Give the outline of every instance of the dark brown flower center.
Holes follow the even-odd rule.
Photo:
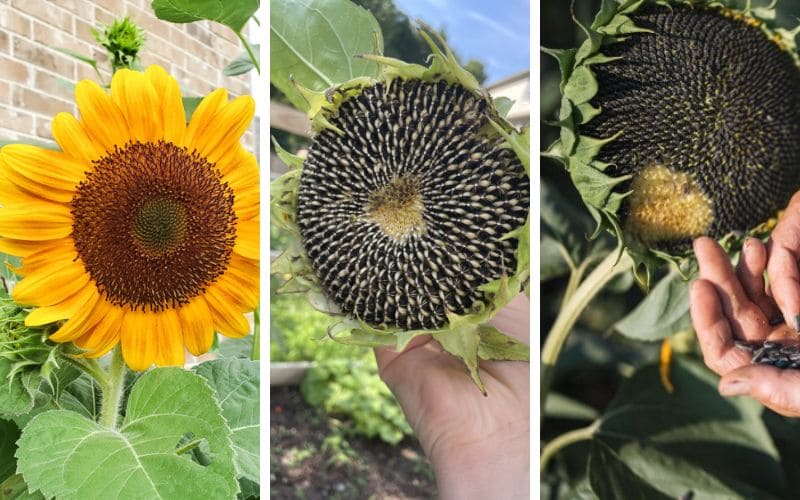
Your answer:
[[[71,204],[73,220],[73,237],[78,255],[98,288],[112,304],[145,310],[157,311],[185,304],[200,294],[226,270],[235,241],[236,216],[233,210],[234,194],[215,166],[196,153],[164,141],[157,143],[129,143],[94,162],[94,168],[78,186]]]

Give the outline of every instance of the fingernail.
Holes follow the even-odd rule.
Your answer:
[[[782,314],[778,313],[776,315],[772,317],[769,321],[770,326],[776,326],[780,324],[784,321]]]
[[[794,318],[793,327],[794,325],[795,332],[800,333],[800,313],[799,315],[795,315]]]
[[[746,379],[733,379],[735,380],[726,381],[721,383],[719,389],[720,394],[727,397],[745,395],[749,393],[750,382]]]

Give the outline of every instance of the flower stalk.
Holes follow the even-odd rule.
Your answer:
[[[553,456],[562,449],[574,443],[591,439],[601,424],[601,420],[598,419],[588,426],[570,431],[560,435],[546,444],[542,451],[540,459],[540,472],[544,472]]]
[[[579,316],[593,298],[616,276],[631,269],[633,261],[627,252],[616,250],[609,253],[585,279],[566,297],[557,317],[548,334],[541,353],[541,386],[540,405],[544,408],[551,384],[556,364],[567,338]],[[573,273],[582,271],[582,267],[578,267]]]
[[[101,383],[102,398],[101,409],[101,413],[99,423],[103,426],[110,429],[116,429],[125,376],[125,364],[120,346],[118,345],[114,349],[110,366],[105,378]]]

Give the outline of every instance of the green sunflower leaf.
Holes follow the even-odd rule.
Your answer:
[[[241,478],[239,482],[241,491],[239,497],[237,497],[241,500],[258,500],[260,497],[260,488],[259,483],[251,481],[245,478]]]
[[[479,334],[480,338],[477,353],[478,357],[485,360],[504,360],[529,361],[529,346],[501,332],[495,328],[489,325],[481,325],[479,329]]]
[[[151,5],[156,16],[162,20],[177,23],[186,23],[204,20],[215,21],[228,27],[238,34],[242,30],[249,19],[255,14],[259,6],[259,0],[244,0],[230,1],[208,0],[153,0]]]
[[[645,366],[623,383],[618,393],[601,418],[600,426],[594,435],[589,461],[589,474],[593,492],[601,498],[681,498],[691,489],[695,498],[792,498],[794,492],[788,491],[776,447],[761,417],[764,408],[756,402],[746,398],[722,398],[717,391],[718,378],[699,363],[677,357],[670,373],[676,390],[669,394],[662,385],[657,364]]]
[[[231,437],[235,454],[235,462],[238,476],[258,483],[259,477],[259,362],[237,358],[227,358],[202,363],[192,370],[205,379],[214,390],[221,407],[223,415],[232,433]]]
[[[161,368],[150,371],[138,379],[130,394],[125,417],[119,429],[109,429],[72,411],[62,410],[48,411],[37,416],[26,426],[18,443],[18,468],[31,489],[41,491],[45,496],[63,499],[106,498],[234,498],[238,491],[231,435],[212,390],[202,378],[191,372],[176,368]],[[204,466],[193,460],[191,453],[179,453],[178,445],[191,435],[210,456],[210,463]]]
[[[16,467],[16,461],[14,456],[16,448],[15,444],[20,435],[20,431],[14,423],[6,420],[0,420],[0,483],[15,473]]]
[[[0,416],[9,417],[23,414],[33,409],[35,388],[31,376],[27,373],[15,376],[9,380],[8,376],[14,368],[14,362],[4,358],[0,358]]]
[[[202,97],[198,97],[184,96],[182,99],[184,107],[185,117],[187,124],[191,119],[192,115],[203,99]]]
[[[231,61],[223,70],[223,74],[227,76],[237,76],[248,72],[255,67],[254,62],[248,53],[244,52]],[[259,59],[260,49],[260,44],[253,44],[251,46],[253,53],[257,60]]]
[[[543,52],[555,58],[558,62],[562,78],[560,85],[560,89],[563,94],[566,83],[568,81],[573,69],[577,49],[558,49],[542,48]]]
[[[673,271],[663,278],[637,306],[637,307],[621,320],[615,324],[614,329],[627,337],[647,341],[659,340],[690,327],[691,323],[689,315],[689,283],[681,277],[678,272]]]
[[[515,101],[509,98],[502,96],[493,99],[493,104],[499,116],[503,118],[507,118],[509,112],[514,105]]]
[[[590,69],[586,66],[578,66],[572,73],[564,88],[564,96],[572,101],[576,105],[587,103],[594,97],[598,90],[598,83]]]
[[[450,324],[451,328],[448,330],[433,332],[432,336],[446,351],[460,359],[464,362],[474,382],[483,394],[487,394],[484,386],[480,378],[478,368],[478,352],[480,341],[480,336],[477,326],[466,321],[458,321],[454,322],[451,318]]]
[[[383,51],[383,41],[380,27],[371,13],[347,0],[273,0],[270,4],[270,79],[272,84],[284,93],[296,108],[306,112],[309,108],[308,103],[295,86],[292,80],[313,91],[321,91],[359,77],[377,77],[379,72],[377,63],[353,56]]]
[[[5,500],[43,500],[46,498],[38,492],[34,493],[30,493],[26,484],[21,474],[13,474],[1,482],[0,483],[0,499]]]

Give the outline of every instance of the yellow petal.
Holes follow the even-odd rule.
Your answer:
[[[253,220],[237,221],[236,240],[233,251],[238,254],[249,259],[258,260],[260,256],[259,245],[259,233],[260,223],[259,219],[251,219]]]
[[[58,304],[77,292],[88,284],[90,279],[81,262],[56,262],[52,264],[37,268],[36,271],[26,274],[24,279],[16,284],[13,291],[13,298],[19,303],[24,305],[51,306]]]
[[[114,146],[124,146],[130,139],[127,123],[123,114],[107,93],[97,84],[89,80],[82,80],[76,85],[75,96],[84,129],[91,139],[98,151],[114,151]]]
[[[237,147],[222,158],[217,163],[217,167],[223,176],[223,180],[231,184],[234,189],[245,186],[249,186],[258,185],[259,173],[259,167],[256,159],[254,155],[246,150],[240,143]]]
[[[216,162],[233,148],[238,147],[241,137],[251,123],[255,109],[255,102],[251,96],[240,96],[224,106],[211,118],[213,126],[208,126],[200,130],[194,137],[191,145],[187,145],[190,150],[195,149],[212,162]],[[195,120],[193,115],[190,127]]]
[[[39,326],[70,318],[88,304],[92,304],[96,301],[99,294],[94,286],[86,286],[75,294],[58,304],[53,306],[36,308],[25,318],[25,324],[29,326]]]
[[[3,187],[0,191],[0,205],[7,207],[12,205],[25,206],[32,204],[39,204],[43,203],[54,202],[54,200],[45,199],[12,183],[14,182],[9,181],[7,176],[4,177]]]
[[[34,241],[53,240],[68,237],[72,231],[72,218],[68,207],[51,204],[42,204],[36,207],[24,208],[0,208],[0,236],[13,239]]]
[[[99,313],[101,317],[100,321],[81,337],[75,340],[75,344],[82,349],[87,351],[83,356],[91,358],[101,357],[113,348],[119,342],[121,323],[122,325],[123,310],[101,299],[95,307],[95,314]]]
[[[177,81],[158,65],[150,65],[145,72],[157,94],[161,103],[164,140],[176,144],[181,144],[186,130],[185,111],[180,89]]]
[[[122,322],[121,331],[121,344],[123,357],[127,365],[134,371],[144,371],[154,363],[157,351],[157,346],[152,334],[153,326],[152,313],[139,310],[134,311],[126,308]]]
[[[249,189],[245,191],[240,191],[236,193],[233,205],[233,210],[236,215],[238,220],[247,220],[255,218],[258,218],[260,209],[260,193],[257,187],[254,189]]]
[[[85,162],[89,164],[100,157],[98,150],[87,134],[80,122],[75,117],[65,111],[57,114],[53,120],[52,127],[52,132],[55,139],[64,152],[76,159]]]
[[[231,308],[241,312],[248,312],[254,309],[258,304],[258,295],[257,291],[250,287],[245,286],[228,272],[224,275],[218,278],[216,282],[207,289],[206,293],[214,293],[217,297],[224,298],[223,300],[228,303]]]
[[[153,330],[153,334],[158,345],[155,361],[158,366],[182,366],[185,361],[185,355],[180,321],[176,310],[172,309],[167,309],[155,315],[155,327]]]
[[[0,253],[17,256],[24,257],[42,250],[52,245],[61,244],[70,240],[61,240],[30,241],[5,238],[0,238]]]
[[[220,293],[214,293],[213,289],[209,289],[204,295],[213,319],[216,330],[228,337],[238,338],[246,336],[250,330],[250,326],[246,319],[235,304],[233,304]]]
[[[98,294],[92,297],[93,301],[85,304],[76,314],[71,317],[54,333],[50,335],[49,340],[60,343],[72,341],[86,334],[88,330],[94,326],[103,318],[103,314],[98,314],[98,304],[105,302]]]
[[[125,117],[127,122],[131,139],[143,142],[155,142],[163,137],[162,113],[156,92],[149,80],[142,72],[125,69],[121,69],[114,74],[111,84],[111,93],[112,99]]]
[[[5,164],[11,171],[24,176],[42,185],[66,191],[73,191],[75,187],[85,176],[86,164],[74,160],[71,156],[61,152],[57,152],[34,146],[22,144],[12,144],[2,148],[1,153]]]
[[[214,339],[214,329],[211,316],[207,303],[203,297],[198,297],[188,304],[182,307],[178,311],[184,343],[191,354],[199,356],[209,351]]]
[[[62,262],[65,265],[73,261],[77,258],[77,253],[71,239],[67,238],[66,239],[54,240],[50,242],[44,247],[26,257],[24,261],[21,270],[23,275],[36,271],[38,268],[58,262]]]
[[[215,126],[212,120],[217,113],[227,102],[227,89],[221,88],[210,93],[202,100],[193,113],[190,121],[187,127],[182,146],[186,146],[190,151],[194,148],[195,138],[199,136],[206,128]]]
[[[33,180],[29,177],[21,174],[18,171],[10,169],[0,153],[0,181],[5,187],[0,195],[0,199],[6,204],[10,201],[18,200],[25,197],[32,197],[44,201],[52,201],[60,203],[69,203],[74,196],[74,191],[69,191],[60,189],[42,184]]]
[[[248,265],[247,260],[237,255],[233,255],[227,270],[210,288],[216,288],[219,292],[232,299],[239,307],[242,312],[250,311],[256,308],[259,302],[259,278],[257,266]],[[254,272],[251,271],[252,267],[256,269]]]

